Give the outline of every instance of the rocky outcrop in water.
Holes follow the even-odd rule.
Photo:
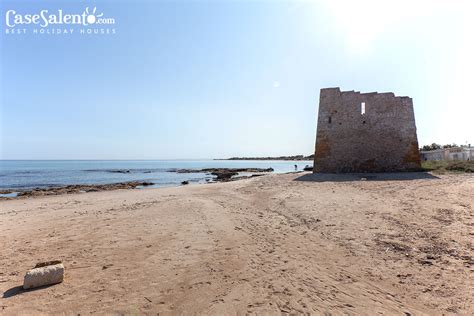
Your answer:
[[[149,186],[155,184],[151,182],[141,181],[132,181],[128,182],[109,184],[101,184],[69,185],[60,187],[40,188],[36,188],[31,190],[19,192],[17,196],[20,197],[24,197],[41,196],[52,195],[67,194],[76,193],[93,192],[114,190],[121,189],[133,189],[142,186]]]
[[[233,177],[241,173],[265,173],[272,172],[275,170],[272,168],[206,168],[202,169],[178,169],[172,171],[179,173],[205,173],[210,174],[216,176],[215,181],[225,182],[226,181],[236,180],[237,178]],[[243,177],[238,177],[239,180]],[[256,176],[252,174],[251,176]]]
[[[243,172],[250,173],[256,172],[254,173],[261,172],[272,172],[275,170],[272,168],[206,168],[202,169],[179,169],[173,170],[170,172],[185,173],[217,173],[232,172],[239,173]]]

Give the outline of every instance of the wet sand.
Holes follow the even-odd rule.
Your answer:
[[[278,314],[282,313],[417,314],[473,314],[474,176],[465,174],[432,175],[428,174],[368,177],[361,181],[359,176],[315,176],[301,173],[281,175],[273,174],[234,182],[155,189],[109,191],[35,197],[0,201],[0,314],[100,313],[151,314]],[[38,262],[61,259],[66,267],[65,281],[61,284],[30,291],[20,291],[24,273]]]

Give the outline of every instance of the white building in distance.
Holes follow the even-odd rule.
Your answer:
[[[427,151],[420,151],[421,159],[423,161],[435,161],[446,160],[457,161],[455,160],[462,161],[470,161],[474,160],[474,147],[455,147],[451,148],[446,148]]]

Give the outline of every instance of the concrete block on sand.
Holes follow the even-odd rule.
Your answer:
[[[64,267],[61,261],[51,261],[51,262],[38,263],[35,267],[27,272],[24,279],[23,289],[29,289],[47,285],[56,284],[62,282],[64,277]]]

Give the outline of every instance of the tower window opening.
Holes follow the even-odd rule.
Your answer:
[[[365,113],[365,102],[362,102],[361,105],[361,115],[364,115]]]

